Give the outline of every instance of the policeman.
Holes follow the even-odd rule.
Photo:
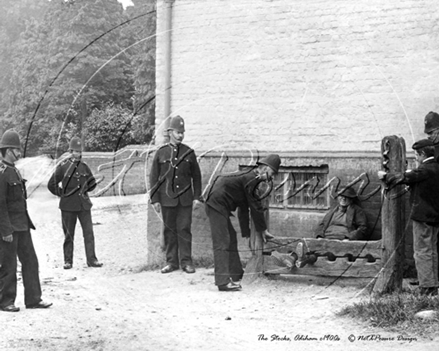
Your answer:
[[[17,256],[21,263],[24,289],[24,296],[26,308],[48,308],[53,304],[44,302],[40,299],[42,295],[39,276],[38,260],[34,248],[30,230],[35,228],[29,216],[27,209],[25,181],[21,176],[14,164],[21,156],[21,147],[18,133],[13,130],[8,130],[3,135],[0,142],[0,151],[3,159],[0,163],[0,277],[0,310],[8,312],[18,312],[19,308],[14,305],[17,293]]]
[[[433,142],[435,150],[435,154],[434,156],[438,164],[439,156],[439,117],[438,113],[430,111],[425,117],[424,123],[425,127],[424,129],[424,133],[428,135],[428,139],[429,139]]]
[[[215,283],[220,291],[237,291],[241,289],[240,281],[243,275],[243,270],[237,248],[237,234],[231,223],[230,217],[236,208],[242,236],[250,237],[249,218],[249,210],[257,232],[262,232],[264,240],[274,237],[268,231],[262,201],[263,196],[260,190],[260,183],[271,180],[278,171],[281,162],[279,155],[271,154],[257,163],[258,167],[251,170],[242,171],[218,176],[211,187],[206,197],[206,211],[210,224],[213,243]]]
[[[151,202],[156,212],[162,212],[167,264],[160,272],[169,273],[179,268],[179,264],[186,273],[194,273],[195,271],[192,261],[191,253],[192,249],[192,235],[191,231],[192,215],[192,206],[200,204],[201,194],[201,174],[194,150],[182,143],[185,130],[183,117],[175,116],[170,121],[168,130],[171,142],[162,146],[157,150],[153,159],[149,177],[150,183],[150,196]]]
[[[79,219],[83,232],[84,241],[87,263],[88,267],[100,267],[104,265],[97,260],[95,252],[95,244],[91,212],[92,203],[87,192],[95,190],[96,185],[96,181],[88,165],[81,160],[82,156],[82,146],[81,141],[77,136],[70,140],[69,149],[70,156],[58,165],[47,185],[50,192],[60,198],[59,207],[61,211],[62,222],[62,226],[65,238],[63,247],[64,255],[64,269],[71,269],[73,264],[74,235],[77,219]]]

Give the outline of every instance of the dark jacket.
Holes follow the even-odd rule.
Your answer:
[[[347,209],[346,214],[346,222],[349,233],[346,237],[346,239],[353,240],[362,240],[366,239],[367,225],[367,219],[365,214],[362,208],[355,204],[351,204]],[[329,226],[333,217],[334,213],[338,210],[339,206],[333,208],[326,214],[316,230],[315,235],[317,237],[321,237],[325,238],[325,232]]]
[[[257,231],[261,232],[267,229],[267,225],[265,219],[265,210],[262,203],[258,197],[258,185],[260,181],[255,170],[247,170],[230,174],[220,175],[216,178],[206,196],[206,204],[227,217],[231,216],[231,212],[239,209],[237,213],[240,225],[242,237],[250,237],[250,223],[249,210]]]
[[[410,203],[411,205],[410,218],[417,221],[429,223],[433,225],[438,225],[439,221],[439,165],[434,158],[432,158],[422,163],[418,168],[402,173],[390,173],[386,175],[386,179],[387,183],[393,182],[396,184],[402,183],[410,186]]]
[[[96,181],[89,167],[84,162],[80,161],[75,162],[70,158],[58,165],[55,171],[49,180],[47,185],[50,192],[55,195],[60,197],[59,208],[64,211],[75,211],[90,210],[92,206],[92,203],[87,192],[95,190],[96,185]]]
[[[438,140],[434,145],[435,150],[435,154],[434,157],[436,162],[439,163],[439,145]]]
[[[0,163],[0,236],[4,237],[8,236],[17,231],[25,231],[29,229],[36,229],[30,219],[27,209],[27,195],[25,185],[25,181],[21,176],[19,172],[14,165],[3,160]]]
[[[160,147],[156,152],[153,159],[149,177],[150,185],[150,194],[151,202],[155,203],[159,202],[162,206],[169,207],[176,207],[179,203],[183,206],[190,206],[194,200],[200,200],[201,196],[201,173],[194,150],[183,144],[176,146],[168,143]]]

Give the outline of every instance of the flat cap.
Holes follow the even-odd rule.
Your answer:
[[[423,139],[416,142],[412,145],[412,149],[415,150],[417,150],[427,146],[434,146],[434,145],[432,141],[428,139]]]

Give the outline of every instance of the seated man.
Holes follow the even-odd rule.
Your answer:
[[[344,191],[337,196],[338,205],[329,211],[325,216],[315,232],[315,237],[322,238],[340,240],[365,240],[365,236],[367,231],[367,219],[365,214],[361,207],[356,204],[357,196],[353,188],[347,187]]]

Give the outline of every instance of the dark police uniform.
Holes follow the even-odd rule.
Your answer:
[[[95,246],[93,228],[91,213],[92,203],[87,192],[95,190],[96,185],[96,181],[89,167],[83,161],[74,161],[70,158],[61,163],[56,169],[54,173],[49,180],[48,184],[48,188],[52,194],[60,197],[59,207],[62,213],[62,225],[65,238],[63,247],[64,251],[64,259],[65,263],[73,263],[74,236],[77,219],[79,219],[83,232],[86,255],[88,266],[97,261],[95,253]]]
[[[19,172],[14,165],[3,160],[0,163],[0,234],[3,238],[13,234],[13,242],[7,242],[0,238],[0,307],[3,308],[14,304],[17,293],[17,255],[21,263],[25,298],[25,306],[31,306],[40,303],[42,293],[39,278],[39,271],[38,260],[34,248],[30,232],[30,229],[35,229],[27,210],[25,181],[21,176]]]
[[[215,271],[215,285],[219,286],[228,284],[230,280],[237,281],[242,278],[243,270],[238,252],[237,241],[237,234],[231,223],[230,216],[232,216],[232,212],[238,209],[237,213],[242,236],[245,237],[250,237],[250,224],[249,210],[257,232],[263,232],[268,228],[265,219],[265,210],[261,201],[258,195],[258,184],[262,181],[258,179],[256,169],[249,171],[243,171],[225,175],[221,175],[217,177],[206,197],[206,212],[209,218],[213,243]]]
[[[201,174],[194,150],[184,144],[176,145],[169,143],[162,146],[157,150],[153,159],[149,177],[150,183],[150,197],[153,204],[157,202],[161,204],[164,227],[164,232],[166,251],[166,258],[167,264],[176,268],[179,267],[179,260],[182,268],[188,265],[192,265],[192,259],[191,255],[192,245],[192,235],[191,231],[192,215],[192,208],[193,200],[200,200],[201,196]]]

